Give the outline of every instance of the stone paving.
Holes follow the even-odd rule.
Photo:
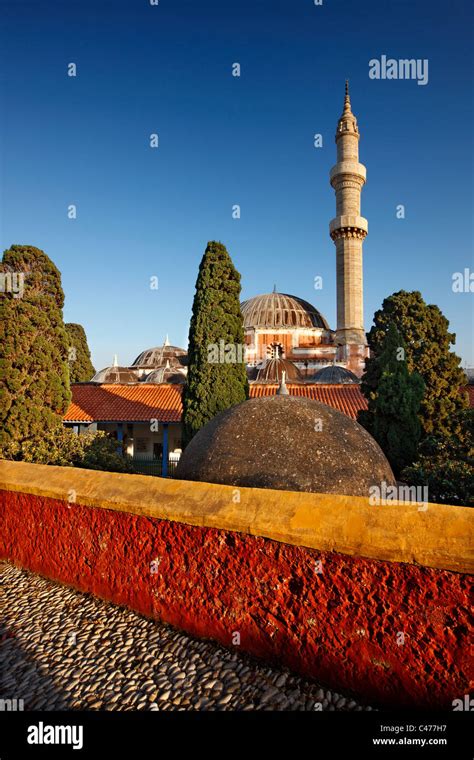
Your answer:
[[[314,682],[297,676],[282,668],[271,667],[240,652],[229,651],[210,641],[196,639],[171,627],[143,617],[125,608],[119,607],[53,582],[4,562],[0,562],[1,589],[0,594],[0,699],[23,699],[24,709],[65,710],[75,709],[102,710],[310,710],[357,711],[373,709],[357,703],[354,699],[322,688]]]

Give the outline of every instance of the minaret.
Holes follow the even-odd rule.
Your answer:
[[[336,246],[337,300],[337,318],[336,341],[338,345],[337,358],[341,361],[346,361],[349,368],[358,374],[362,373],[364,360],[368,353],[363,321],[363,290],[362,251],[363,241],[368,231],[368,221],[360,215],[360,200],[362,187],[366,180],[366,167],[359,162],[358,145],[360,137],[356,117],[352,114],[348,84],[346,80],[343,112],[339,120],[335,139],[337,147],[337,163],[330,171],[330,182],[336,193],[336,216],[330,223],[330,235]]]

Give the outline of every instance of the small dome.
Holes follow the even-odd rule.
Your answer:
[[[294,363],[281,357],[280,357],[267,360],[262,368],[257,372],[256,379],[257,382],[267,382],[280,383],[282,379],[282,372],[286,372],[286,382],[295,382],[302,381],[301,373]]]
[[[178,367],[187,366],[187,352],[182,348],[170,345],[167,341],[161,346],[147,349],[140,354],[130,366],[135,367],[154,369],[165,366],[168,360],[172,367]]]
[[[144,378],[144,383],[156,383],[183,384],[187,381],[184,372],[171,368],[167,360],[167,365],[154,370]]]
[[[313,305],[295,296],[273,292],[274,293],[259,295],[243,302],[241,306],[244,328],[322,328],[329,331],[329,327],[325,319]]]
[[[176,473],[178,479],[200,481],[246,487],[267,488],[282,490],[369,496],[371,485],[395,485],[395,480],[389,464],[381,449],[369,433],[354,420],[324,404],[305,397],[278,395],[273,397],[253,398],[222,412],[205,425],[193,438],[182,455]]]
[[[319,384],[360,384],[360,379],[351,371],[343,367],[335,365],[329,365],[317,371],[311,379],[311,382]]]
[[[114,365],[103,369],[96,373],[90,382],[104,384],[111,384],[115,383],[119,384],[136,383],[138,380],[138,376],[136,372],[128,368]]]

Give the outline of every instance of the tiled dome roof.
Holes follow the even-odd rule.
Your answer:
[[[241,305],[244,323],[244,328],[295,328],[299,327],[308,328],[317,327],[329,330],[330,329],[325,319],[314,306],[300,298],[291,295],[273,292],[268,294],[259,295],[245,301]]]
[[[359,378],[351,371],[343,367],[335,365],[329,365],[317,371],[311,379],[312,382],[319,384],[359,384],[360,382]]]
[[[294,363],[281,357],[280,357],[267,360],[262,368],[258,372],[256,378],[256,382],[265,382],[280,383],[282,379],[282,372],[286,372],[286,381],[293,382],[302,380],[301,373]]]
[[[132,364],[132,367],[140,367],[153,369],[165,366],[168,360],[171,366],[186,366],[187,362],[187,352],[181,348],[164,343],[162,346],[150,348],[143,351],[135,360]]]
[[[138,382],[138,376],[136,372],[126,367],[122,367],[114,365],[103,369],[96,373],[90,382],[104,384],[112,384],[117,383],[121,384],[134,383]]]
[[[184,373],[174,368],[170,367],[168,360],[167,365],[156,369],[146,376],[144,382],[149,383],[159,383],[182,384],[186,383],[186,377]]]

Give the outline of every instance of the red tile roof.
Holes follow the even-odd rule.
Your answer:
[[[183,389],[182,385],[140,383],[131,385],[107,384],[100,385],[86,383],[72,385],[72,401],[64,418],[64,422],[115,422],[119,421],[136,422],[147,422],[152,419],[156,419],[160,422],[180,422],[182,414],[181,394]],[[312,398],[340,411],[350,417],[356,420],[358,409],[367,409],[367,403],[358,385],[325,385],[309,383],[305,384],[287,384],[291,395]],[[278,388],[277,384],[251,383],[250,388],[250,398],[275,395]],[[474,386],[467,386],[471,406],[474,406]]]
[[[181,394],[182,386],[166,384],[133,384],[129,385],[113,384],[85,384],[72,384],[72,401],[64,418],[64,422],[90,422],[94,421],[107,422],[125,421],[130,422],[147,422],[152,419],[156,419],[161,422],[180,422],[182,413]]]
[[[182,386],[166,384],[147,384],[143,383],[130,385],[110,384],[85,384],[72,384],[72,401],[64,418],[64,422],[148,421],[153,418],[161,422],[180,422],[182,413],[182,405],[181,400]],[[366,403],[358,386],[336,385],[306,385],[287,384],[291,395],[313,398],[327,404],[356,419],[358,409],[366,408]],[[278,388],[278,384],[262,384],[252,383],[250,387],[250,398],[275,395]]]
[[[367,403],[358,385],[345,385],[301,384],[287,384],[290,395],[310,398],[324,403],[356,420],[358,409],[367,409]],[[255,383],[250,385],[250,397],[257,397],[275,395],[278,389],[278,384],[259,384]]]

